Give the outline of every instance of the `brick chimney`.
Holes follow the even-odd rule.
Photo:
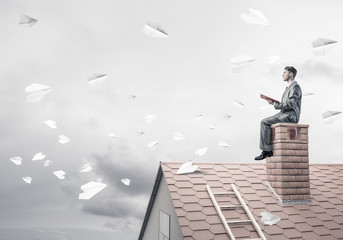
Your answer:
[[[279,197],[281,202],[285,204],[296,203],[305,203],[310,202],[309,162],[308,143],[308,125],[285,123],[280,123],[272,125],[272,133],[273,155],[272,157],[267,158],[266,162],[267,176],[267,181],[277,194]]]

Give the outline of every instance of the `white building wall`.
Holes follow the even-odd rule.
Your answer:
[[[143,240],[158,240],[159,222],[159,212],[160,210],[170,215],[170,240],[183,240],[183,236],[176,214],[174,207],[164,176],[162,176],[153,207],[152,208],[150,216],[144,233]]]

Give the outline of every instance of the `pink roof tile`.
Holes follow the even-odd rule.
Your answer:
[[[282,205],[266,185],[266,168],[264,164],[240,164],[218,163],[197,163],[200,170],[192,174],[176,175],[177,171],[182,164],[181,162],[161,162],[163,175],[166,179],[183,234],[185,240],[198,240],[207,239],[226,240],[230,239],[223,226],[206,190],[206,183],[210,186],[213,192],[231,191],[231,183],[234,183],[261,228],[267,239],[281,240],[286,239],[309,239],[313,240],[320,239],[343,239],[343,165],[326,165],[320,164],[310,165],[310,171],[311,203],[299,205]],[[231,228],[237,238],[255,238],[259,237],[251,224]],[[280,217],[280,221],[271,226],[262,224],[260,212],[267,211]],[[228,220],[248,219],[242,208],[223,212]],[[216,195],[219,205],[237,204],[237,199],[222,198]]]

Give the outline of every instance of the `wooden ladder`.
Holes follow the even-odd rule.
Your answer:
[[[245,202],[236,188],[234,184],[231,184],[232,190],[234,191],[230,192],[219,192],[213,193],[208,185],[206,185],[206,188],[208,192],[216,210],[231,240],[235,240],[236,239],[231,230],[229,226],[231,224],[242,224],[251,223],[254,227],[260,238],[248,239],[246,240],[267,240],[262,231],[260,227],[257,223],[254,217],[247,206]],[[224,210],[231,209],[235,209],[238,208],[243,208],[249,219],[250,220],[245,220],[227,221],[224,216],[222,209]],[[229,205],[219,206],[219,205],[215,198],[215,195],[234,195],[238,200],[240,204],[241,205]]]

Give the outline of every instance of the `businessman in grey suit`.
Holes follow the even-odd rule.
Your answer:
[[[271,140],[271,125],[282,122],[287,123],[298,123],[299,121],[301,109],[302,92],[300,87],[298,83],[294,80],[298,70],[291,66],[286,66],[282,76],[284,81],[288,83],[287,87],[283,94],[281,102],[276,102],[268,99],[269,104],[274,105],[274,108],[281,111],[275,115],[264,119],[261,121],[260,132],[260,148],[262,151],[261,155],[257,156],[254,160],[262,160],[273,155]]]

